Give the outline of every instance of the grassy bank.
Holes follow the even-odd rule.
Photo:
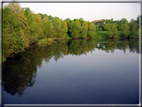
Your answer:
[[[38,40],[38,42],[34,42],[36,43],[29,45],[31,46],[38,45],[39,47],[46,46],[52,44],[56,42],[56,40],[62,41],[64,39],[68,40],[69,39],[74,39],[70,37],[72,36],[70,34],[66,34],[68,35],[60,38],[56,37],[52,38],[46,38]],[[107,43],[108,41],[108,35],[107,31],[97,31],[94,33],[96,33],[93,38],[90,38],[88,37],[84,39],[94,39],[99,43]],[[117,39],[114,39],[118,42],[121,43],[123,39],[122,38],[123,36],[121,31],[119,31],[117,32],[118,36],[117,34]],[[6,61],[7,56],[2,57],[4,56],[2,56],[0,59],[2,59],[2,62]],[[15,54],[11,53],[13,55],[8,56],[11,57],[16,54],[18,53],[13,53]],[[82,39],[80,38],[82,37],[78,38],[78,39]]]
[[[96,31],[95,37],[93,38],[100,39],[105,38],[103,39],[107,38],[106,39],[108,38],[108,34],[107,31]]]
[[[55,38],[45,38],[47,39],[42,39],[38,41],[37,45],[45,44],[49,44],[53,43],[53,42]]]
[[[108,35],[107,31],[96,31],[96,34],[94,38],[99,39],[108,39]],[[123,37],[122,33],[123,32],[119,31],[117,33],[117,38],[120,39],[122,38],[120,37]]]
[[[53,37],[55,38],[46,38],[45,40],[45,38],[38,41],[37,45],[46,44],[51,44],[55,41],[53,40],[59,39],[57,40],[68,39],[73,39],[69,37],[63,38],[59,38]]]
[[[71,39],[73,38],[68,37],[62,38],[58,38],[54,37],[55,38],[50,38],[42,39],[38,41],[37,46],[38,44],[40,48],[42,46],[51,45],[53,43],[57,40],[62,40],[60,41],[64,40],[68,39],[66,40]]]

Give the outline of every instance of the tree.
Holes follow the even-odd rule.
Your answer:
[[[121,23],[120,26],[121,24],[120,28],[120,32],[121,30],[124,37],[128,37],[129,35],[129,27],[128,23]]]
[[[80,21],[82,27],[84,21],[83,18],[79,18],[78,20]]]
[[[85,20],[82,26],[82,31],[81,36],[82,38],[86,38],[87,36],[88,28],[88,24]]]
[[[53,27],[52,23],[46,14],[42,15],[44,14],[39,13],[42,19],[41,24],[42,29],[43,33],[44,36],[42,37],[47,38],[52,38],[53,36]]]
[[[96,26],[96,31],[102,31],[102,28],[98,26]]]
[[[16,35],[15,29],[18,25],[18,23],[16,19],[16,16],[12,14],[10,8],[6,7],[3,9],[3,20],[2,24],[3,22],[3,29],[2,27],[3,32],[2,30],[3,34],[3,39],[2,37],[3,41],[3,55],[4,57],[8,57],[10,54],[11,52],[12,54],[15,50],[14,49],[15,46],[16,48],[16,38],[15,33]]]
[[[124,23],[122,24],[127,23],[128,25],[128,20],[126,18],[122,18],[120,21],[120,23]]]
[[[49,19],[47,22],[47,26],[46,27],[48,32],[47,37],[52,38],[54,37],[54,33],[53,30],[54,32],[53,28],[54,28],[52,23]]]
[[[25,12],[25,14],[24,12],[26,19],[27,17],[27,22],[28,24],[26,28],[25,27],[26,33],[25,32],[26,36],[26,37],[28,40],[27,39],[28,44],[30,44],[34,43],[38,41],[38,36],[36,28],[37,24],[36,22],[35,15],[29,8],[24,8]]]
[[[95,36],[95,32],[96,28],[94,24],[92,22],[88,22],[88,34],[86,35],[90,38],[93,38]]]
[[[47,27],[48,17],[46,16],[44,17],[43,18],[43,22],[42,20],[43,28],[43,32],[45,36],[46,39],[47,37],[48,31]]]
[[[21,51],[24,51],[24,46],[25,48],[28,44],[27,43],[27,39],[25,35],[25,28],[27,25],[27,19],[24,14],[24,9],[20,7],[21,6],[17,3],[11,3],[9,4],[3,8],[3,20],[4,18],[3,23],[3,52],[4,56],[7,57],[12,53],[17,53]]]
[[[65,22],[66,21],[68,28],[68,32],[67,32],[70,36],[71,32],[70,32],[72,20],[67,20],[66,18]]]
[[[61,33],[60,35],[61,31],[60,33],[61,30],[61,25],[62,27],[61,23],[62,24],[60,19],[57,17],[56,16],[53,20],[54,32],[55,37],[61,37]]]
[[[27,20],[26,22],[27,19],[24,14],[24,9],[22,8],[21,7],[19,3],[9,3],[7,7],[11,10],[11,14],[14,14],[15,15],[19,25],[19,27],[24,28],[27,24]]]
[[[80,33],[82,29],[81,24],[77,19],[76,21],[72,21],[71,25],[71,29],[70,30],[72,38],[79,38],[80,37]]]
[[[117,34],[117,29],[114,23],[110,24],[112,23],[107,23],[105,26],[105,28],[108,33],[108,37],[111,38],[116,38]]]
[[[45,38],[43,30],[44,28],[41,16],[39,15],[41,14],[35,14],[36,26],[36,28],[35,29],[38,36],[38,39],[42,39]]]
[[[53,25],[54,29],[52,29],[53,31],[54,36],[58,38],[63,38],[67,37],[67,34],[66,34],[68,30],[67,24],[66,21],[63,21],[57,17],[56,16],[53,20]]]
[[[66,21],[63,21],[62,24],[62,37],[65,38],[67,37],[67,34],[66,34],[68,30],[68,27]]]
[[[126,18],[122,18],[118,23],[117,28],[120,32],[121,30],[124,37],[128,37],[129,35],[129,27],[128,20]]]
[[[138,23],[134,20],[132,19],[130,23],[130,38],[138,38],[139,36],[139,27]]]
[[[36,17],[36,22],[39,23],[41,22],[41,18],[40,14],[36,14],[35,19]]]

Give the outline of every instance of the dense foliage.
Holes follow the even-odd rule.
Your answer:
[[[28,47],[31,45],[36,44],[40,41],[47,40],[50,38],[53,39],[65,39],[72,38],[76,39],[81,38],[81,39],[88,38],[95,38],[96,32],[94,31],[106,31],[108,35],[106,36],[109,38],[117,38],[118,32],[116,31],[122,31],[122,33],[123,37],[128,38],[138,38],[139,34],[139,15],[137,19],[138,20],[131,20],[130,24],[127,20],[127,19],[123,18],[119,21],[108,20],[104,20],[104,19],[97,22],[94,22],[84,21],[83,18],[75,19],[71,20],[70,18],[65,18],[67,19],[63,20],[57,17],[53,17],[50,15],[40,13],[36,14],[33,12],[28,8],[23,8],[17,3],[10,3],[2,9],[3,13],[2,15],[3,17],[3,23],[2,21],[3,26],[2,30],[3,38],[3,48],[2,46],[3,52],[3,57],[7,57],[12,56],[16,53],[22,52],[23,51]]]
[[[70,19],[62,20],[57,17],[52,17],[51,15],[41,14],[43,13],[36,14],[32,12],[29,8],[21,8],[20,4],[16,3],[9,3],[8,5],[3,8],[3,52],[3,56],[6,57],[13,56],[14,53],[16,53],[24,51],[27,46],[28,48],[31,44],[35,44],[39,42],[38,41],[43,39],[52,38],[56,39],[58,38],[62,39],[69,38],[79,38],[94,37],[95,26],[94,24],[89,22],[84,21],[83,18],[71,20]],[[88,23],[89,23],[89,27],[88,24]]]
[[[106,19],[108,20],[102,19],[104,20],[100,20],[96,22],[92,22],[96,25],[96,31],[107,31],[108,33],[108,37],[111,38],[116,38],[117,34],[116,32],[119,31],[121,31],[123,36],[123,38],[138,38],[139,36],[139,19],[140,17],[142,20],[142,14],[141,17],[139,16],[138,15],[137,20],[132,19],[129,23],[128,20],[125,18],[120,19],[122,20],[118,20],[114,21],[110,19],[111,20]],[[142,26],[142,21],[141,24]]]
[[[108,37],[111,38],[116,38],[117,33],[117,29],[114,23],[113,24],[107,23],[105,26],[106,31],[108,31]]]

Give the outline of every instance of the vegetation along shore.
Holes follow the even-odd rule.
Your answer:
[[[3,37],[2,43],[3,41],[2,50],[2,57],[3,61],[5,61],[7,57],[12,57],[14,54],[25,51],[26,48],[28,48],[33,45],[50,44],[56,40],[56,39],[60,39],[62,42],[62,39],[104,39],[102,38],[111,39],[135,39],[139,38],[139,17],[141,16],[138,16],[137,20],[132,19],[129,23],[126,18],[122,18],[121,20],[113,21],[113,19],[105,19],[97,21],[91,21],[91,22],[83,20],[83,18],[75,19],[71,20],[70,18],[66,18],[65,20],[61,19],[58,17],[54,17],[50,15],[40,13],[36,14],[29,9],[31,8],[22,8],[19,3],[9,3],[9,4],[5,6],[2,10],[2,18],[3,16],[2,25],[2,33]]]

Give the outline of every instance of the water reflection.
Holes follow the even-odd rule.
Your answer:
[[[2,74],[3,74],[2,78],[3,82],[2,81],[3,86],[3,90],[12,95],[15,95],[16,93],[20,96],[22,96],[27,87],[32,87],[34,84],[36,80],[37,73],[37,69],[38,67],[41,68],[43,60],[47,63],[49,62],[52,57],[54,57],[54,60],[57,61],[65,56],[70,54],[71,55],[79,56],[85,54],[85,56],[88,52],[92,52],[96,50],[94,49],[98,49],[106,52],[109,53],[109,52],[114,53],[115,50],[121,50],[125,52],[123,53],[126,53],[126,49],[129,49],[130,52],[135,53],[139,53],[139,41],[137,40],[131,39],[133,40],[102,40],[104,41],[98,40],[88,40],[84,39],[82,40],[64,40],[56,41],[52,44],[51,45],[39,46],[35,46],[26,50],[26,52],[19,54],[13,59],[7,59],[7,60],[4,64],[3,62]]]

